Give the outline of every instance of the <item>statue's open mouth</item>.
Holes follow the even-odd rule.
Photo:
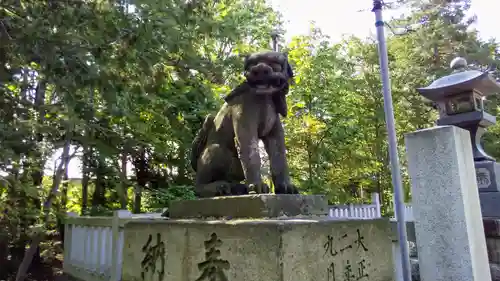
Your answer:
[[[274,92],[280,90],[286,85],[287,81],[283,74],[281,73],[274,73],[262,79],[252,79],[252,77],[247,77],[247,81],[248,83],[251,87],[256,89],[258,93],[267,93]]]

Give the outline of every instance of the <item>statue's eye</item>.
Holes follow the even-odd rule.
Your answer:
[[[279,64],[273,64],[271,65],[272,67],[274,72],[281,72],[282,70],[282,66]]]

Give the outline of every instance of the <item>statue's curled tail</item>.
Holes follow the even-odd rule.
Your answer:
[[[200,156],[206,146],[207,141],[209,133],[212,129],[214,126],[214,116],[210,115],[208,115],[205,119],[205,120],[202,127],[194,139],[192,143],[191,158],[191,165],[194,171],[197,171],[197,163]]]

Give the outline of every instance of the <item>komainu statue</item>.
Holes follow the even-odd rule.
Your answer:
[[[246,80],[227,95],[223,106],[215,116],[211,115],[207,116],[202,127],[192,143],[191,160],[192,167],[196,173],[196,192],[198,197],[209,197],[227,195],[239,195],[251,193],[270,193],[269,188],[261,179],[261,163],[258,144],[261,139],[269,156],[272,179],[276,194],[298,194],[297,188],[291,184],[286,159],[284,132],[280,116],[286,117],[287,111],[286,96],[288,92],[293,73],[286,54],[272,51],[252,54],[246,57],[244,67]]]

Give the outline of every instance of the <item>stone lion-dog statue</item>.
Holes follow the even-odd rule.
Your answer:
[[[209,114],[205,119],[202,127],[193,141],[191,155],[191,166],[196,173],[195,188],[197,197],[209,197],[229,195],[239,195],[257,193],[270,193],[269,187],[261,180],[261,162],[258,144],[262,140],[269,157],[272,180],[276,194],[298,194],[297,188],[291,183],[287,164],[284,131],[279,115],[286,117],[287,112],[286,95],[293,77],[293,73],[286,54],[272,51],[251,54],[245,58],[244,67],[246,80],[227,95],[224,104],[215,116]]]

